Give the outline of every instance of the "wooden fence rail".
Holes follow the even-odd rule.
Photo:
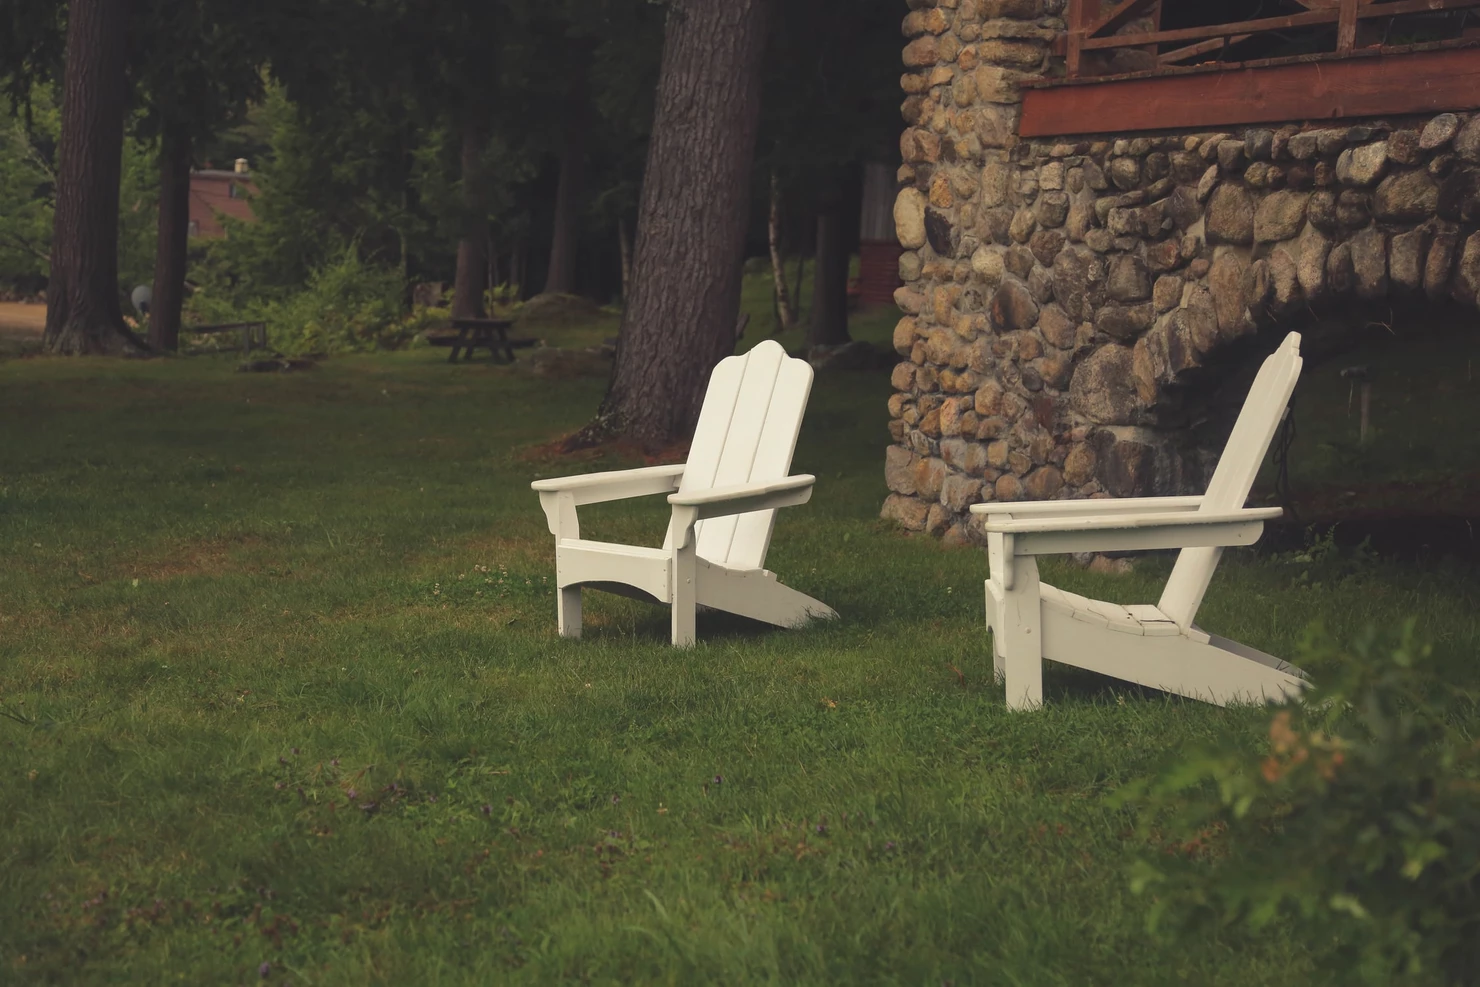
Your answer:
[[[1086,62],[1085,53],[1135,49],[1146,53],[1144,60],[1155,65],[1147,71],[1184,64],[1188,60],[1216,53],[1257,35],[1299,28],[1334,26],[1333,54],[1352,54],[1359,46],[1358,28],[1364,21],[1385,20],[1412,15],[1476,10],[1475,26],[1480,28],[1480,0],[1298,0],[1307,9],[1303,12],[1228,23],[1166,30],[1161,29],[1163,5],[1198,0],[1126,0],[1107,10],[1106,0],[1069,0],[1068,30],[1062,46],[1070,78],[1093,74]],[[1150,21],[1155,28],[1128,33],[1116,33],[1139,21]]]

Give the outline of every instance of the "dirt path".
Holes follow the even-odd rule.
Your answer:
[[[0,335],[24,338],[33,338],[40,337],[44,330],[46,315],[46,306],[38,304],[25,304],[0,302]]]

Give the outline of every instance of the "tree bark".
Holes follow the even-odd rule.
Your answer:
[[[122,316],[117,268],[119,203],[126,96],[126,38],[132,7],[132,0],[72,0],[68,17],[58,175],[44,348],[49,353],[65,355],[143,353],[148,347],[127,328]]]
[[[750,175],[758,123],[763,59],[770,0],[673,0],[666,22],[664,50],[640,203],[633,263],[631,300],[624,313],[610,387],[593,430],[624,436],[652,449],[667,446],[691,436],[711,371],[733,348],[740,294]]]
[[[804,312],[802,308],[802,301],[804,297],[805,273],[805,253],[799,250],[796,265],[796,285],[795,296],[798,313],[798,320],[803,321],[810,317],[810,312]]]
[[[169,352],[177,351],[181,326],[187,263],[192,138],[187,128],[171,124],[162,133],[159,159],[160,173],[160,196],[157,231],[157,249],[149,316],[149,344],[157,350]]]
[[[618,219],[618,231],[621,272],[621,295],[624,306],[630,297],[631,267],[631,245],[625,219]]]
[[[517,249],[519,277],[514,295],[514,301],[525,301],[530,297],[529,282],[533,279],[530,272],[529,251],[529,244],[526,236],[521,234],[517,241]]]
[[[789,291],[780,248],[781,228],[781,197],[779,181],[774,172],[771,177],[768,228],[769,251],[773,269],[776,321],[776,333],[790,330],[796,324],[796,312],[794,303]]]
[[[560,159],[560,173],[555,206],[553,236],[544,293],[576,294],[577,253],[586,193],[586,156],[590,129],[586,112],[588,100],[585,84],[585,69],[577,69],[577,87],[568,103],[564,119]]]
[[[486,274],[487,286],[491,303],[497,301],[497,289],[500,283],[498,276],[498,260],[496,248],[491,231],[487,236],[485,242]]]
[[[482,121],[476,109],[470,112],[463,126],[461,157],[461,172],[464,215],[462,235],[458,245],[452,316],[456,318],[477,318],[483,316],[487,271],[485,255],[487,244],[487,217],[482,170],[482,160],[485,143]]]
[[[835,345],[849,342],[847,303],[847,289],[849,260],[848,243],[844,229],[843,211],[836,201],[825,202],[818,216],[813,303],[806,341],[806,346]]]

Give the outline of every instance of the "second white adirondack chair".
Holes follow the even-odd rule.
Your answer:
[[[814,373],[807,361],[789,358],[781,345],[769,339],[743,355],[724,358],[711,375],[687,463],[534,481],[556,547],[558,630],[563,637],[580,637],[583,586],[670,605],[672,644],[685,647],[694,643],[696,607],[722,610],[779,626],[795,626],[817,617],[837,617],[831,608],[780,583],[764,566],[777,508],[808,502],[816,478],[810,475],[788,476]],[[580,505],[665,493],[673,512],[662,549],[582,540],[576,510]]]
[[[1225,546],[1250,545],[1258,540],[1265,520],[1281,516],[1280,508],[1244,508],[1250,488],[1287,407],[1301,369],[1300,334],[1291,332],[1257,375],[1204,496],[979,504],[970,510],[985,517],[990,571],[986,586],[987,623],[993,632],[995,671],[1005,681],[1009,708],[1030,709],[1042,705],[1042,661],[1046,658],[1217,705],[1282,699],[1296,694],[1308,683],[1302,671],[1260,651],[1200,630],[1193,622]],[[1158,605],[1124,607],[1081,597],[1040,582],[1035,558],[1043,554],[1172,549],[1181,550]]]

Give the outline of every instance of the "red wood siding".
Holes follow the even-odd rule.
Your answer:
[[[902,283],[899,277],[898,268],[902,249],[897,241],[865,241],[860,244],[860,300],[866,304],[885,304],[893,302],[894,292]]]
[[[194,172],[191,176],[189,216],[192,236],[215,238],[223,236],[225,231],[217,217],[217,213],[251,222],[254,218],[248,198],[231,198],[232,185],[239,186],[245,195],[255,195],[257,190],[250,177],[231,173]]]
[[[1381,54],[1219,71],[1185,71],[1150,77],[1051,85],[1026,90],[1020,132],[1023,137],[1117,133],[1264,123],[1429,113],[1480,108],[1480,49],[1474,47],[1400,54]]]

